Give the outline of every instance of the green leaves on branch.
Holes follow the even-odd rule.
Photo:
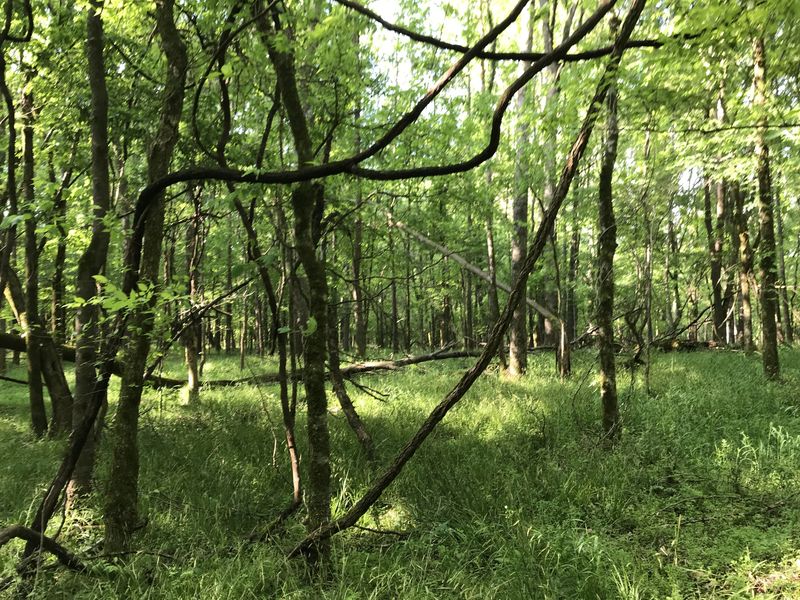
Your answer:
[[[98,274],[93,277],[103,288],[103,292],[88,300],[75,295],[72,303],[67,304],[67,308],[79,308],[87,304],[99,305],[105,310],[111,313],[122,311],[129,311],[149,305],[155,293],[155,289],[151,282],[138,282],[137,289],[127,296],[121,289],[111,282],[103,275]]]

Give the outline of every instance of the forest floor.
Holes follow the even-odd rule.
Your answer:
[[[759,357],[724,351],[653,355],[651,396],[644,392],[640,373],[632,386],[630,372],[620,368],[620,392],[624,429],[620,442],[611,451],[602,447],[593,353],[577,353],[573,379],[564,385],[555,378],[552,355],[532,354],[529,376],[513,382],[490,371],[448,416],[360,526],[403,532],[403,536],[353,529],[334,537],[332,559],[325,575],[310,580],[300,561],[283,557],[304,532],[299,516],[276,538],[253,546],[243,542],[252,531],[267,524],[288,503],[290,488],[276,387],[239,387],[203,391],[199,407],[179,406],[179,391],[148,391],[141,411],[142,513],[149,519],[134,541],[138,552],[119,564],[94,558],[91,574],[76,574],[45,565],[37,576],[33,598],[338,598],[534,598],[800,598],[800,351],[782,351],[783,383],[765,383]],[[388,396],[382,403],[350,386],[356,404],[376,442],[381,464],[388,461],[455,381],[468,360],[422,364],[395,372],[365,376],[360,380]],[[64,442],[34,440],[28,429],[25,387],[4,382],[0,394],[0,526],[27,521],[55,468]],[[373,473],[340,412],[331,417],[336,489],[332,509],[337,515],[361,494]],[[65,522],[59,540],[84,555],[95,553],[101,532],[100,497]],[[206,365],[205,378],[237,377],[237,359],[211,355]],[[20,545],[14,543],[0,551],[0,575],[11,574]],[[103,444],[98,480],[105,479],[108,444]],[[254,371],[272,371],[272,365],[250,357]],[[304,421],[299,415],[298,438],[305,439]],[[168,375],[180,375],[177,361]],[[22,368],[9,375],[25,378]]]

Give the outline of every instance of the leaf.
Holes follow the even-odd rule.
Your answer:
[[[305,329],[303,331],[303,336],[309,336],[316,332],[318,325],[316,319],[312,316],[310,316],[307,321]]]

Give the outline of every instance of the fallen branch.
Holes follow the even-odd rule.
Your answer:
[[[26,350],[26,342],[24,337],[9,333],[0,333],[0,348],[24,353]],[[151,374],[147,378],[147,382],[154,387],[159,388],[166,387],[179,388],[185,385],[185,381],[163,377]],[[58,345],[57,348],[62,360],[68,362],[75,362],[75,347],[64,345]],[[115,361],[111,371],[113,375],[120,376],[122,372],[122,367],[119,363]],[[10,378],[4,377],[1,379],[17,383],[22,383],[27,384],[27,382]]]
[[[396,360],[372,361],[364,362],[346,366],[340,368],[340,372],[343,377],[348,379],[354,376],[379,371],[386,371],[395,370],[403,367],[430,361],[480,356],[480,351],[444,351],[440,350],[429,354],[414,356]],[[281,376],[277,373],[267,373],[239,379],[205,381],[200,384],[205,388],[230,387],[240,385],[267,383],[278,383]],[[294,375],[294,379],[302,379],[303,371],[298,369]],[[171,382],[176,381],[162,378],[166,381]]]
[[[43,549],[55,556],[61,564],[75,571],[85,571],[87,568],[81,560],[52,538],[34,530],[22,525],[14,525],[0,531],[0,548],[14,539],[20,539],[26,541],[30,545]]]

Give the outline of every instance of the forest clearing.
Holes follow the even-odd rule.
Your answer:
[[[5,0],[0,43],[0,592],[13,598],[800,598],[800,352],[796,348],[800,270],[800,0],[507,0],[360,2],[352,0],[87,0],[82,3]]]

